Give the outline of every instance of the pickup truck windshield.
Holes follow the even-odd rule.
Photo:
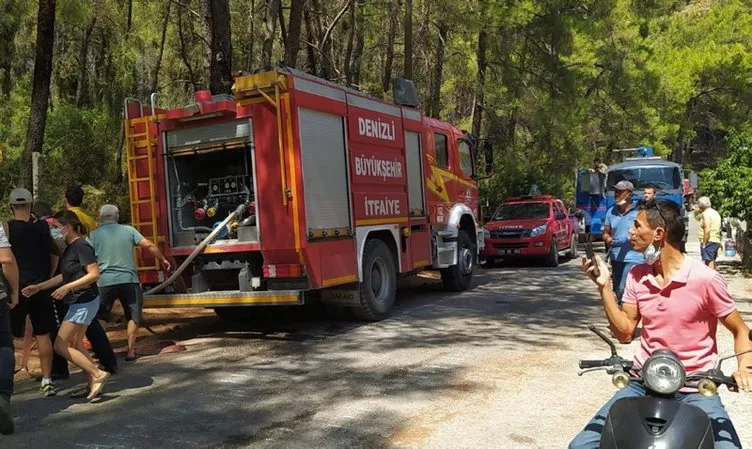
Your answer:
[[[622,180],[628,180],[633,184],[635,189],[642,189],[649,184],[653,184],[660,190],[672,190],[682,188],[682,181],[680,172],[677,167],[636,167],[632,168],[609,171],[607,181],[607,190],[613,191],[615,184]]]
[[[540,219],[546,219],[550,216],[548,203],[517,203],[515,204],[505,204],[501,206],[495,214],[494,219],[499,221],[506,220]]]

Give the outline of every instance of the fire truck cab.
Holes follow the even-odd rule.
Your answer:
[[[279,68],[269,72],[236,76],[232,95],[212,95],[207,91],[197,91],[193,105],[163,110],[137,101],[126,101],[126,128],[132,223],[145,237],[158,241],[164,253],[179,266],[177,273],[167,273],[146,253],[138,253],[139,276],[144,286],[160,285],[145,295],[144,307],[208,307],[224,318],[247,316],[248,306],[301,304],[315,294],[325,303],[350,308],[359,319],[378,320],[387,317],[396,297],[397,276],[429,269],[440,270],[445,287],[458,292],[470,287],[473,270],[484,243],[479,217],[475,139],[448,123],[429,118],[414,108],[417,98],[408,81],[396,84],[395,97],[409,100],[394,105],[289,68]]]

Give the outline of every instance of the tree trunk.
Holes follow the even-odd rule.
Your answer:
[[[355,22],[357,3],[353,1],[350,5],[350,13],[348,35],[345,57],[344,64],[344,68],[346,84],[347,86],[351,85],[353,80],[351,63],[355,41]]]
[[[131,33],[130,32],[132,28],[132,14],[133,0],[128,0],[127,17],[127,33]]]
[[[394,43],[397,26],[397,15],[401,7],[401,0],[392,0],[391,10],[389,14],[390,19],[389,23],[389,27],[387,35],[386,52],[383,75],[382,76],[382,92],[386,94],[391,89],[389,89],[391,82],[393,61],[394,57]]]
[[[245,60],[245,65],[243,68],[248,70],[252,70],[253,66],[253,56],[255,44],[255,0],[250,0],[250,7],[248,24],[247,33],[248,34],[247,39],[248,40],[247,47],[247,54]]]
[[[116,164],[115,177],[115,184],[119,186],[123,184],[124,176],[122,166],[123,155],[125,143],[125,122],[121,120],[120,135],[119,144],[117,148]]]
[[[280,7],[280,0],[268,0],[267,3],[265,23],[264,38],[262,49],[262,53],[261,64],[264,69],[270,70],[272,66],[272,59],[273,45],[276,32],[276,25]]]
[[[110,87],[114,84],[116,76],[116,71],[113,62],[113,52],[111,51],[110,39],[107,31],[100,29],[102,48],[102,74],[98,79],[98,93],[101,103],[106,106],[112,111],[120,106],[116,104],[119,100],[119,95],[117,99]]]
[[[476,137],[480,135],[482,123],[484,104],[484,98],[487,63],[487,31],[483,28],[479,33],[478,37],[477,58],[477,78],[476,85],[475,102],[472,119],[472,134]]]
[[[81,107],[90,103],[88,81],[88,62],[89,46],[94,28],[97,20],[96,11],[95,11],[88,26],[84,31],[84,33],[79,54],[79,59],[80,71],[77,85],[76,96],[76,106]]]
[[[158,88],[158,84],[159,74],[164,53],[164,49],[166,40],[167,30],[170,17],[171,7],[172,3],[171,1],[167,3],[164,19],[162,26],[161,40],[160,47],[160,51],[156,62],[151,92],[156,92]]]
[[[201,32],[203,51],[204,55],[202,80],[206,80],[201,83],[205,86],[210,85],[211,75],[212,47],[212,28],[213,23],[212,10],[212,0],[199,0],[201,20]]]
[[[287,27],[285,22],[284,11],[283,5],[281,0],[280,0],[279,4],[278,13],[278,18],[280,30],[280,39],[282,46],[282,48],[287,49]]]
[[[413,78],[413,40],[412,29],[413,21],[412,23],[413,13],[413,0],[405,0],[404,47],[404,58],[403,77],[412,80]]]
[[[182,8],[178,8],[177,12],[178,18],[178,24],[177,28],[180,45],[180,52],[181,58],[187,69],[190,81],[193,87],[194,91],[198,90],[197,79],[189,58],[187,53],[184,33],[183,32],[183,13]]]
[[[200,0],[202,23],[204,55],[204,73],[209,75],[208,87],[213,94],[231,93],[232,81],[232,63],[231,30],[228,0]]]
[[[2,71],[2,79],[0,79],[0,93],[3,97],[8,98],[12,89],[12,85],[11,72],[10,62],[6,63],[8,64],[4,63],[2,67],[0,67],[0,71]]]
[[[352,61],[351,70],[353,85],[360,87],[361,81],[361,68],[362,56],[365,45],[364,34],[365,36],[365,9],[367,0],[358,0],[356,10],[356,40],[354,56]]]
[[[421,77],[424,81],[425,85],[423,91],[425,99],[425,113],[428,114],[431,86],[433,79],[431,75],[432,71],[432,62],[434,59],[431,42],[431,0],[423,0],[423,19],[420,24],[420,29],[418,33],[422,57],[423,73]]]
[[[305,8],[304,13],[304,17],[306,28],[306,38],[307,42],[306,49],[308,69],[309,73],[316,75],[318,75],[318,68],[316,50],[316,33],[313,26],[313,20],[311,16],[311,12],[309,8]]]
[[[0,58],[0,72],[2,72],[2,78],[0,78],[0,94],[5,98],[9,97],[12,86],[12,75],[11,75],[13,63],[16,53],[15,43],[14,41],[20,25],[20,15],[17,10],[16,1],[4,1],[4,7],[0,12],[3,17],[3,26],[0,26]]]
[[[296,67],[299,49],[300,47],[300,40],[302,28],[302,24],[304,4],[304,0],[292,0],[289,18],[289,27],[286,41],[285,64],[290,67]]]
[[[436,45],[435,64],[429,97],[428,108],[428,115],[438,119],[441,109],[440,93],[442,84],[444,55],[448,30],[448,25],[442,18],[438,25],[438,33]]]
[[[39,0],[36,45],[33,78],[31,109],[27,130],[25,150],[23,156],[20,174],[20,185],[29,188],[32,184],[32,153],[41,152],[43,147],[43,142],[49,98],[54,46],[55,10],[56,0]]]
[[[210,89],[213,94],[230,94],[233,82],[232,73],[232,62],[231,29],[229,5],[228,0],[213,0],[212,19],[213,23],[212,28],[212,54],[210,76]]]
[[[313,11],[313,16],[310,10],[306,10],[306,25],[309,31],[309,60],[316,54],[311,51],[318,50],[321,60],[319,76],[326,79],[332,79],[332,75],[336,73],[338,80],[340,74],[336,67],[333,51],[332,39],[333,31],[338,23],[350,7],[352,0],[347,0],[335,17],[324,30],[321,20],[322,13],[321,13],[318,0],[309,0]],[[316,43],[313,42],[313,35],[316,35]]]
[[[329,79],[332,71],[332,67],[330,57],[331,53],[326,50],[332,47],[325,39],[324,33],[321,21],[321,17],[322,15],[318,0],[309,0],[313,9],[313,24],[317,38],[317,47],[321,56],[320,63],[320,70],[319,74],[322,78]]]

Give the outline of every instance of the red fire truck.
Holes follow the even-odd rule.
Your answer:
[[[135,100],[125,100],[125,118],[132,224],[146,237],[158,242],[165,254],[181,267],[170,275],[145,252],[137,254],[140,279],[145,286],[160,285],[145,294],[144,307],[212,307],[221,318],[247,316],[248,306],[294,305],[316,295],[323,303],[350,308],[359,319],[378,320],[387,316],[395,300],[397,277],[427,269],[440,270],[444,286],[453,292],[468,289],[484,240],[479,218],[475,139],[447,123],[424,116],[416,107],[413,83],[402,80],[395,84],[396,105],[381,101],[336,84],[281,66],[269,72],[236,76],[232,95],[212,95],[207,91],[197,91],[193,105],[170,109],[156,109],[153,94],[151,107]]]

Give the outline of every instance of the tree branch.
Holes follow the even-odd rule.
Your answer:
[[[173,3],[176,4],[196,17],[199,18],[201,17],[200,14],[189,6],[177,0],[170,0],[172,4]]]
[[[349,8],[352,0],[347,0],[344,6],[338,13],[328,27],[321,41],[321,45],[323,48],[324,43],[328,40],[333,30],[333,29],[345,13]]]

